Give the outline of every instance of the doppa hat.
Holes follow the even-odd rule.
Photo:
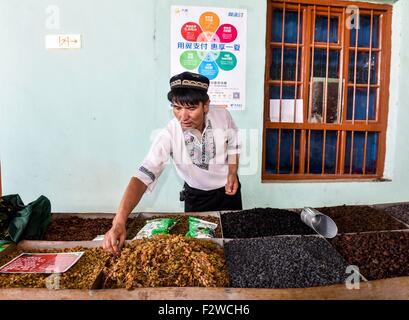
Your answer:
[[[170,80],[170,89],[172,90],[178,88],[188,88],[200,90],[207,92],[209,85],[209,79],[206,77],[202,75],[194,73],[188,72],[187,71],[173,76]]]

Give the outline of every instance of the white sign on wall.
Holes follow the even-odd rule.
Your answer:
[[[45,43],[46,49],[80,49],[81,47],[81,35],[79,34],[53,34],[51,35],[46,35],[45,38]]]
[[[241,9],[177,6],[171,6],[171,76],[186,71],[199,73],[209,78],[210,82],[209,93],[212,106],[225,107],[231,110],[243,110],[245,105],[246,30],[247,10]]]

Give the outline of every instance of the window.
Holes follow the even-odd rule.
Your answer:
[[[263,157],[262,180],[340,179],[380,179],[383,175],[388,110],[391,37],[391,6],[357,2],[330,0],[268,0],[267,21],[264,119],[263,134]]]

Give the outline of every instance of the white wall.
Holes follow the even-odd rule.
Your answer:
[[[24,0],[0,0],[0,150],[4,194],[19,193],[26,203],[43,194],[50,198],[54,212],[102,212],[115,211],[128,181],[149,148],[151,132],[164,126],[171,117],[166,98],[170,73],[169,55],[170,41],[170,4],[243,8],[248,10],[247,77],[247,101],[246,110],[232,114],[240,128],[258,131],[253,160],[241,167],[244,207],[249,208],[257,206],[293,207],[409,201],[407,164],[408,160],[409,114],[407,104],[409,92],[405,83],[408,67],[409,35],[403,32],[405,18],[409,18],[409,0],[395,3],[392,41],[393,45],[389,126],[387,136],[386,175],[392,182],[261,183],[261,161],[265,41],[266,0],[191,1],[77,0],[66,1]],[[136,210],[168,211],[183,211],[182,205],[177,199],[182,183],[170,165],[165,171],[154,193],[146,196]],[[47,51],[44,47],[44,35],[54,33],[80,33],[83,37],[83,49],[75,51]],[[60,13],[60,29],[48,30],[46,9],[50,4],[58,6]]]

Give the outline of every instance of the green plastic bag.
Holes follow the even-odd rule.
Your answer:
[[[155,219],[147,221],[145,225],[137,234],[132,240],[136,239],[149,238],[156,234],[169,234],[169,230],[176,224],[176,220],[171,218],[157,218],[159,219]]]
[[[187,237],[198,238],[214,238],[215,236],[215,229],[217,228],[217,224],[196,218],[196,217],[189,216],[188,220],[189,224],[189,230],[186,234],[185,236]]]

